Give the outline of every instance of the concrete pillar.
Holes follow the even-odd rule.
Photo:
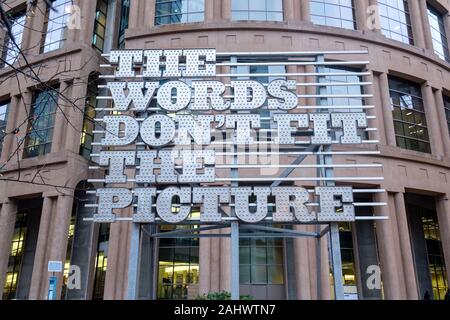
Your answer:
[[[296,277],[295,278],[296,284],[297,300],[311,300],[310,279],[309,261],[308,250],[308,239],[303,237],[301,238],[298,237],[294,239],[294,248],[295,270]],[[302,225],[294,226],[294,230],[299,231],[307,231],[307,227]]]
[[[394,213],[389,208],[383,207],[375,207],[375,216],[382,216],[389,215],[389,220],[376,221],[376,229],[378,242],[383,285],[385,299],[390,300],[398,300],[402,298],[401,285],[400,276],[398,272],[398,257],[396,256],[396,252],[394,244],[394,236],[393,219]],[[374,194],[374,202],[383,202],[388,203],[389,199],[387,193]]]
[[[434,91],[434,98],[436,105],[438,118],[440,125],[440,133],[443,144],[444,154],[446,157],[450,157],[450,137],[447,119],[445,112],[444,105],[444,99],[442,89],[441,89]]]
[[[144,1],[140,0],[136,0],[138,1],[130,1],[129,23],[129,29],[140,28],[138,27],[142,26],[140,19],[140,13],[144,11]]]
[[[450,191],[447,194],[436,199],[436,207],[441,238],[441,242],[444,256],[445,264],[447,272],[447,283],[450,283],[450,222]]]
[[[15,151],[19,152],[20,159],[22,156],[22,149],[26,146],[26,142],[22,143],[20,149],[19,146],[23,140],[21,139],[26,139],[26,135],[28,128],[29,123],[28,114],[30,113],[33,96],[32,92],[24,91],[20,99],[18,100],[15,119],[15,126],[20,130],[18,134],[12,139],[12,145],[9,157],[12,156]]]
[[[407,299],[412,300],[418,300],[418,291],[416,279],[416,274],[414,266],[414,262],[409,234],[410,234],[409,230],[404,197],[404,193],[395,193],[394,197],[395,201],[395,210],[400,243],[402,261],[404,274],[403,274],[406,287]]]
[[[45,16],[47,8],[45,1],[38,1],[36,7],[32,10],[33,15],[29,9],[27,14],[31,16],[31,18],[27,20],[26,25],[23,36],[23,44],[22,48],[26,48],[26,54],[27,58],[37,56],[40,52],[42,38],[42,34],[44,23]]]
[[[443,148],[443,140],[441,134],[439,117],[436,109],[437,109],[432,88],[428,83],[422,85],[423,98],[424,100],[424,105],[427,123],[428,131],[430,138],[431,150],[434,155],[439,156],[443,156],[444,153]]]
[[[210,287],[211,267],[211,238],[200,238],[199,243],[199,295],[210,293]],[[202,234],[208,234],[210,231],[203,231]]]
[[[145,6],[146,8],[144,14],[144,26],[147,28],[153,27],[155,22],[156,6],[156,1],[154,0],[148,0],[145,2]]]
[[[378,0],[368,0],[368,6],[369,6],[366,11],[368,18],[371,14],[372,16],[372,21],[373,25],[371,30],[374,32],[381,34],[380,15],[379,13]]]
[[[380,107],[381,107],[383,123],[385,131],[386,144],[389,146],[396,146],[396,140],[393,119],[392,107],[391,102],[389,88],[388,76],[387,73],[381,73],[378,78],[379,80],[379,89],[380,93],[381,103]]]
[[[427,0],[418,0],[419,7],[421,15],[421,20],[423,28],[424,35],[425,47],[426,49],[434,51],[434,49],[431,30],[430,24],[428,18],[428,13]]]
[[[52,218],[52,213],[54,213],[54,204],[56,203],[56,199],[51,197],[44,197],[41,215],[41,218],[37,243],[32,278],[30,288],[29,299],[45,299],[46,293],[44,288],[45,286],[47,271],[46,259],[50,225]]]
[[[214,9],[216,5],[216,1],[212,0],[214,1],[205,1],[205,6],[204,21],[206,22],[210,22],[214,21]]]
[[[310,14],[310,0],[299,0],[300,2],[300,19],[303,21],[307,22],[311,21]]]
[[[419,1],[415,0],[408,0],[408,4],[410,15],[412,28],[414,45],[421,48],[426,48],[423,23],[422,16],[420,9]]]
[[[385,137],[381,134],[384,130],[384,126],[380,128],[380,123],[382,124],[383,121],[382,116],[379,111],[380,102],[379,96],[377,92],[378,88],[378,82],[376,85],[375,82],[379,80],[373,75],[369,76],[364,76],[362,81],[367,82],[371,82],[374,84],[364,87],[364,94],[370,94],[374,97],[365,99],[366,105],[372,105],[376,107],[373,109],[367,109],[366,112],[368,116],[375,116],[377,117],[375,121],[377,124],[377,131],[372,131],[368,133],[370,140],[377,140],[381,142],[379,143],[385,144]]]
[[[355,10],[355,17],[357,25],[357,29],[360,30],[366,30],[368,29],[367,22],[368,16],[367,12],[369,4],[368,0],[360,0],[354,2]]]
[[[14,232],[16,216],[17,212],[17,203],[11,199],[7,199],[1,206],[0,217],[0,288],[4,288],[5,283],[6,279],[6,275],[11,248],[11,244],[12,238]]]
[[[81,83],[76,83],[76,85],[71,85],[71,89],[70,92],[65,92],[65,95],[69,97],[73,103],[69,104],[68,108],[66,108],[68,117],[70,120],[70,124],[67,125],[65,129],[66,133],[64,142],[65,149],[77,154],[79,153],[80,147],[80,143],[81,131],[83,126],[84,114],[86,101],[88,82],[89,78],[90,77],[86,76],[79,79],[74,80]],[[85,79],[83,83],[81,79]],[[63,109],[64,105],[61,106]]]
[[[217,250],[220,254],[220,262],[217,264],[220,264],[220,285],[219,291],[226,291],[231,292],[231,276],[230,267],[231,263],[230,259],[231,255],[230,256],[231,250],[231,240],[228,236],[227,238],[221,238],[219,244],[214,246],[211,250]],[[221,233],[229,233],[231,232],[230,228],[221,229]],[[220,250],[216,249],[220,246]],[[213,289],[213,286],[210,287]]]
[[[3,146],[0,157],[0,164],[2,165],[6,163],[12,151],[12,147],[16,138],[16,134],[6,134],[3,139]],[[13,132],[16,127],[16,123],[15,118],[17,117],[16,112],[10,112],[18,109],[19,97],[12,97],[8,108],[9,108],[7,123],[6,132],[9,133]]]
[[[295,0],[283,0],[283,3],[284,21],[289,22],[295,21],[294,1]]]
[[[80,32],[78,33],[79,35],[78,41],[88,43],[89,45],[91,44],[95,21],[96,5],[98,1],[94,0],[92,1],[82,1],[81,10],[81,24],[82,28]]]
[[[48,261],[62,261],[64,266],[66,259],[66,255],[68,240],[68,234],[72,209],[73,197],[70,195],[59,195],[56,201],[56,209],[52,216],[49,228],[50,238],[49,236],[47,248],[48,253],[47,257],[49,258],[44,260],[44,265],[47,265]],[[63,274],[61,273],[57,275],[57,286],[56,297],[60,299],[63,278]],[[47,274],[44,287],[46,292],[48,289],[48,279],[51,274]]]
[[[231,9],[232,11],[232,0],[222,0],[221,13],[222,20],[228,21],[232,20]]]
[[[67,128],[71,126],[71,121],[69,124],[68,119],[71,120],[68,116],[69,114],[67,106],[68,102],[63,98],[63,95],[66,97],[70,97],[70,94],[68,94],[69,88],[69,84],[66,82],[61,82],[58,90],[62,95],[57,95],[57,103],[55,116],[54,123],[54,129],[53,134],[51,152],[58,152],[64,148],[63,143],[65,140]]]

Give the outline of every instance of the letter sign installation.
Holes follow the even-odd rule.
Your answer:
[[[345,95],[332,95],[328,90],[312,92],[308,89],[318,85],[305,82],[307,77],[297,72],[303,63],[285,58],[286,65],[273,63],[279,72],[251,76],[250,69],[240,70],[240,65],[261,66],[272,64],[269,60],[236,63],[236,59],[226,63],[214,49],[186,50],[116,50],[107,55],[113,74],[101,76],[107,82],[100,86],[108,94],[98,97],[98,101],[109,106],[109,112],[96,112],[102,124],[97,146],[97,174],[105,175],[96,181],[104,184],[95,191],[97,200],[94,221],[100,223],[113,223],[120,217],[129,217],[136,223],[160,223],[177,224],[189,219],[200,224],[212,224],[224,221],[231,214],[244,223],[270,222],[275,223],[323,223],[355,220],[354,189],[348,184],[333,185],[341,178],[320,175],[322,169],[341,168],[338,174],[358,171],[350,166],[310,162],[292,164],[295,157],[325,155],[332,145],[353,145],[369,143],[365,134],[369,129],[369,118],[362,108],[343,109],[333,104],[327,104],[328,108],[306,107],[314,99],[348,99]],[[365,180],[355,175],[340,180],[348,182]],[[292,169],[287,175],[281,175],[288,167]],[[334,181],[316,185],[316,181]],[[259,158],[257,162],[252,162],[251,157]]]

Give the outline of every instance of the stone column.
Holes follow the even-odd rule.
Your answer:
[[[367,22],[368,16],[367,12],[369,5],[369,4],[368,0],[359,0],[354,2],[355,10],[355,17],[357,25],[357,29],[360,30],[366,30],[368,29]]]
[[[0,157],[0,164],[2,165],[7,162],[7,161],[10,156],[11,150],[14,143],[15,138],[15,134],[11,134],[16,127],[16,122],[15,120],[16,116],[15,112],[11,112],[18,110],[19,98],[14,96],[11,99],[8,109],[9,109],[7,122],[6,133],[9,133],[4,136],[3,142],[3,146]]]
[[[85,97],[87,97],[89,76],[86,75],[74,80],[77,82],[81,82],[76,84],[77,85],[72,85],[70,96],[68,92],[64,94],[69,97],[73,103],[70,104],[68,108],[66,108],[68,117],[71,123],[66,126],[65,145],[64,143],[65,149],[77,154],[79,153],[80,147],[80,141],[81,133],[83,126],[84,116],[86,101]],[[85,79],[85,82],[82,81]]]
[[[79,35],[78,41],[90,43],[88,44],[91,45],[92,37],[94,29],[95,20],[96,6],[97,1],[82,1],[81,10],[81,29]]]
[[[297,0],[300,1],[300,18],[302,21],[309,22],[311,21],[310,14],[310,0]]]
[[[141,26],[140,15],[144,10],[144,1],[140,0],[130,1],[129,23],[129,29],[133,29],[138,28]]]
[[[378,114],[378,108],[381,104],[379,103],[380,99],[377,95],[378,83],[374,84],[377,80],[374,75],[369,76],[364,76],[362,81],[367,82],[372,82],[372,85],[366,86],[364,88],[364,94],[370,94],[374,97],[365,99],[366,105],[373,105],[375,109],[367,109],[366,113],[369,116],[375,116],[378,118],[374,121],[377,123],[377,131],[368,132],[370,140],[377,140],[381,142],[379,143],[385,144],[385,138],[382,134],[383,130],[384,130],[384,126],[380,126],[383,122],[382,115]]]
[[[431,30],[430,24],[428,18],[428,13],[427,0],[417,0],[418,3],[421,15],[421,20],[423,28],[425,45],[426,49],[428,49],[434,51],[434,49]]]
[[[68,123],[67,119],[71,119],[68,117],[69,113],[67,111],[67,101],[61,96],[70,97],[70,94],[68,94],[68,90],[69,84],[66,82],[61,82],[58,91],[63,95],[57,95],[57,103],[55,116],[54,123],[54,129],[53,133],[51,151],[54,152],[58,152],[64,148],[63,143],[65,140],[68,125],[71,126],[71,123]],[[50,101],[50,103],[55,103],[54,101]]]
[[[430,139],[431,149],[432,153],[437,156],[441,156],[444,154],[443,149],[443,140],[441,134],[439,123],[440,123],[436,107],[437,109],[432,88],[429,83],[425,83],[422,87],[423,96],[424,100],[424,105],[427,123],[428,131]]]
[[[450,283],[450,271],[449,273],[450,267],[450,191],[447,194],[436,199],[436,207],[441,238],[441,242],[444,256],[445,264],[447,272],[447,282]]]
[[[310,279],[309,261],[308,250],[308,239],[301,237],[303,238],[294,238],[294,256],[296,276],[295,278],[296,284],[297,300],[311,300]],[[294,230],[299,231],[308,231],[306,226],[299,225],[301,226],[294,226]]]
[[[450,137],[447,119],[444,107],[444,99],[442,89],[441,89],[434,91],[434,96],[436,104],[437,109],[437,113],[440,125],[441,132],[440,134],[442,139],[444,151],[444,155],[447,157],[450,157]]]
[[[20,144],[22,139],[26,139],[26,134],[28,129],[29,123],[29,119],[28,114],[30,114],[33,97],[33,93],[28,91],[24,91],[18,101],[17,105],[17,109],[15,120],[15,126],[21,131],[13,139],[12,147],[10,153],[14,153]],[[22,150],[26,145],[26,141],[22,145],[18,150],[20,158],[22,158]]]
[[[148,0],[144,3],[146,4],[145,8],[146,7],[144,15],[144,26],[147,28],[153,27],[155,24],[156,5],[156,1],[154,0]],[[209,3],[210,1],[206,2]]]
[[[413,37],[414,41],[414,45],[421,48],[426,48],[426,46],[424,34],[424,29],[422,17],[419,1],[415,0],[408,0],[408,4],[410,15],[412,27]]]
[[[1,206],[0,217],[0,288],[4,288],[9,258],[11,251],[11,243],[14,231],[17,211],[17,203],[11,199],[6,199]]]
[[[50,236],[47,247],[48,253],[47,258],[44,262],[45,266],[50,261],[62,261],[63,265],[65,264],[68,239],[68,235],[70,220],[72,209],[73,197],[70,195],[59,195],[56,202],[56,210],[52,217],[49,228]],[[60,299],[63,278],[63,274],[61,273],[57,275],[57,288],[56,295],[57,299]],[[48,280],[49,274],[47,274],[46,283],[44,286],[46,292],[48,289]]]
[[[34,13],[33,15],[29,9],[28,14],[32,16],[26,23],[26,27],[24,31],[23,38],[23,44],[22,48],[26,48],[26,54],[27,58],[37,56],[40,52],[42,37],[42,32],[46,31],[43,29],[45,16],[47,8],[45,1],[38,1],[36,7],[32,10]]]
[[[390,220],[381,220],[376,222],[376,230],[378,242],[381,268],[382,270],[382,275],[384,295],[387,300],[398,300],[402,298],[400,276],[398,273],[398,256],[397,258],[394,242],[394,236],[393,219],[394,213],[388,207],[375,207],[375,216],[383,216],[388,214]],[[382,202],[389,203],[388,195],[385,193],[374,195],[374,202]]]
[[[295,21],[295,17],[294,4],[295,0],[283,0],[283,7],[284,17],[284,21],[289,22]]]
[[[210,291],[210,287],[211,267],[211,238],[200,238],[199,243],[199,268],[200,272],[199,273],[199,294],[206,294]],[[208,234],[210,231],[203,231],[202,234]]]
[[[406,287],[407,299],[412,300],[418,300],[418,290],[416,280],[416,275],[415,271],[411,245],[409,234],[409,230],[404,197],[404,193],[395,193],[394,197],[395,201],[395,205],[398,231],[400,243],[402,263],[403,263],[404,278]]]
[[[53,197],[45,196],[43,203],[40,223],[35,255],[32,277],[30,287],[29,297],[31,300],[38,299],[45,299],[46,295],[45,289],[44,289],[47,278],[47,270],[46,259],[49,236],[50,225],[54,211],[54,205],[57,199]]]
[[[231,0],[222,0],[221,13],[222,20],[228,21],[232,20],[232,13],[231,15],[232,5]]]
[[[216,5],[215,1],[213,0],[211,1],[205,1],[205,8],[204,21],[206,22],[210,22],[214,21],[214,9]]]
[[[382,118],[385,131],[386,143],[389,146],[397,146],[396,142],[394,126],[393,119],[392,107],[389,90],[389,86],[388,77],[387,73],[381,73],[379,76],[379,86],[381,102]]]
[[[368,0],[368,6],[369,6],[366,10],[366,14],[368,19],[371,15],[371,17],[373,25],[371,29],[374,32],[381,34],[380,16],[379,11],[378,0]],[[367,25],[367,21],[366,19],[366,23]]]

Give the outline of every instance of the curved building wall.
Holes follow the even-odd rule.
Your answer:
[[[435,212],[439,226],[439,234],[446,270],[450,270],[450,147],[449,128],[444,106],[444,95],[450,96],[450,81],[449,64],[435,53],[436,34],[431,32],[427,10],[427,3],[442,14],[443,32],[450,38],[450,3],[443,0],[405,0],[408,8],[410,33],[413,45],[385,37],[386,32],[379,29],[383,24],[382,0],[353,0],[354,30],[329,26],[313,24],[310,0],[282,0],[283,20],[276,12],[273,16],[276,21],[233,20],[233,0],[206,0],[203,16],[197,14],[187,18],[189,23],[177,22],[155,25],[155,17],[158,13],[155,0],[130,1],[128,27],[123,36],[125,49],[215,48],[221,52],[322,51],[367,50],[369,54],[354,58],[371,61],[367,69],[372,74],[363,80],[374,82],[367,92],[374,95],[364,103],[376,106],[368,112],[376,118],[375,123],[378,131],[370,133],[370,139],[379,140],[377,146],[363,146],[382,152],[379,156],[367,158],[354,156],[345,158],[346,163],[383,163],[383,169],[374,173],[386,178],[380,185],[363,184],[362,187],[379,187],[388,191],[386,195],[375,195],[370,201],[388,203],[387,207],[376,208],[374,215],[388,215],[390,220],[375,222],[376,240],[372,241],[370,248],[376,247],[376,261],[381,267],[383,290],[373,295],[364,289],[364,268],[355,268],[359,298],[418,299],[429,289],[429,279],[421,279],[431,267],[423,269],[416,252],[424,252],[425,241],[411,234],[416,226],[413,217],[419,208]],[[50,186],[28,185],[11,181],[1,181],[0,186],[1,202],[0,233],[0,273],[5,274],[8,245],[18,204],[23,198],[44,198],[39,229],[42,234],[37,241],[33,275],[29,291],[29,297],[41,298],[45,296],[46,279],[45,262],[50,259],[62,260],[66,252],[64,238],[68,228],[74,190],[66,188],[63,195]],[[74,97],[84,97],[87,87],[77,85],[77,79],[85,79],[93,72],[97,72],[102,59],[91,43],[96,1],[73,1],[81,7],[82,19],[81,29],[69,30],[68,40],[62,49],[40,55],[36,46],[42,34],[26,29],[23,42],[31,63],[46,65],[40,74],[42,80],[58,83]],[[67,105],[76,127],[65,124],[61,114],[59,127],[55,128],[52,152],[40,157],[22,160],[18,170],[17,163],[9,161],[1,175],[14,180],[20,174],[33,176],[37,167],[47,162],[46,179],[56,185],[67,185],[75,188],[79,182],[88,177],[88,161],[78,155],[80,136],[83,114]],[[329,284],[328,261],[325,239],[322,248],[322,269],[318,273],[314,240],[296,240],[284,244],[284,285],[277,297],[293,299],[328,299],[333,296]],[[398,147],[390,93],[390,82],[393,77],[410,81],[420,88],[429,138],[430,152],[420,152]],[[201,239],[199,247],[199,275],[198,292],[229,290],[229,240]],[[108,262],[104,282],[104,299],[121,299],[126,297],[128,243],[131,227],[126,223],[111,225],[109,233]],[[0,71],[0,78],[5,79],[0,89],[0,101],[10,99],[15,111],[9,114],[8,131],[17,127],[27,115],[24,108],[31,105],[31,93],[36,84],[19,75],[19,81],[9,77],[15,71],[7,68]],[[355,265],[370,257],[364,257],[365,243],[356,235],[368,225],[353,226],[353,245],[360,249],[355,251]],[[20,140],[7,136],[3,142],[2,163],[6,162]],[[108,20],[120,17],[122,1],[110,1]],[[119,23],[107,29],[110,34],[109,47],[118,47],[117,36]],[[155,285],[145,296],[155,296],[157,276],[147,275],[144,281]],[[61,240],[61,245],[47,243],[44,235],[51,234]],[[38,15],[28,21],[38,30],[44,19]],[[62,77],[54,77],[55,71],[66,68],[69,63],[72,71]],[[336,174],[358,175],[357,169],[347,169]],[[66,212],[66,217],[52,216],[56,209]],[[90,252],[93,260],[97,243],[92,241]],[[24,6],[24,1],[17,1],[10,8]],[[95,290],[91,288],[86,288],[86,298]],[[302,72],[309,69],[299,66],[297,71]],[[22,124],[21,137],[27,129]],[[95,267],[91,265],[90,274],[95,273]],[[309,226],[298,229],[313,231]],[[322,286],[316,287],[318,276]],[[340,60],[338,56],[329,58]]]

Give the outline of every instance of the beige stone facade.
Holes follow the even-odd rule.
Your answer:
[[[383,296],[387,299],[422,299],[415,263],[405,198],[427,196],[438,217],[440,236],[447,274],[447,288],[450,274],[450,138],[444,107],[443,94],[450,94],[450,65],[435,54],[426,12],[427,0],[408,0],[415,45],[409,45],[387,38],[378,30],[369,30],[367,6],[376,5],[377,0],[354,0],[357,30],[349,30],[313,24],[310,20],[309,0],[283,0],[284,22],[258,21],[233,21],[231,15],[231,0],[206,0],[204,22],[155,26],[155,0],[131,0],[129,26],[125,35],[127,48],[216,48],[219,52],[254,51],[313,51],[368,50],[372,76],[366,78],[374,83],[371,89],[374,96],[368,103],[377,106],[371,113],[377,116],[376,125],[379,130],[370,134],[372,139],[381,141],[375,148],[382,153],[377,158],[349,157],[344,160],[349,163],[366,162],[383,164],[382,174],[386,180],[376,186],[389,191],[386,195],[375,196],[374,202],[388,202],[388,207],[375,209],[375,215],[388,215],[390,220],[376,222],[377,247],[383,283]],[[4,287],[17,210],[26,200],[41,201],[39,230],[36,238],[34,260],[23,297],[30,299],[46,299],[48,283],[47,262],[51,260],[65,261],[71,214],[77,185],[89,177],[89,162],[79,154],[88,75],[101,71],[98,65],[105,62],[92,46],[92,31],[94,27],[96,1],[74,0],[81,9],[81,29],[68,30],[67,40],[62,48],[46,53],[39,52],[45,8],[44,1],[37,1],[41,9],[29,10],[22,42],[22,48],[30,64],[34,66],[41,80],[58,86],[72,102],[59,97],[55,120],[51,151],[45,155],[31,158],[22,158],[23,147],[19,142],[24,138],[28,128],[27,114],[38,83],[8,66],[0,70],[0,101],[10,100],[10,105],[6,133],[19,129],[19,133],[5,135],[0,163],[3,168],[0,179],[0,287]],[[391,75],[413,81],[421,86],[431,145],[431,154],[397,148],[388,79]],[[283,264],[292,266],[290,280],[285,277],[283,298],[312,299],[330,299],[332,295],[329,282],[328,257],[325,239],[322,248],[322,270],[319,274],[316,269],[316,243],[311,238],[293,241],[293,258]],[[126,221],[110,225],[108,257],[103,299],[125,299],[127,290],[127,262],[131,224]],[[215,239],[201,238],[200,243],[199,282],[197,287],[200,293],[230,289],[229,239]],[[86,288],[84,298],[91,299],[94,288],[95,258],[99,226],[91,228],[91,241],[85,245],[90,254]],[[447,35],[450,38],[450,2],[446,0],[434,0],[428,2],[442,11]],[[8,1],[9,10],[26,9],[26,1]],[[22,56],[15,66],[27,73]],[[117,0],[115,15],[119,16],[121,2]],[[59,276],[58,298],[61,296],[61,276]],[[313,231],[312,226],[301,226],[301,230]],[[321,288],[317,288],[317,277],[321,278]],[[117,23],[109,32],[117,33]],[[117,45],[117,39],[110,43],[114,49]]]

